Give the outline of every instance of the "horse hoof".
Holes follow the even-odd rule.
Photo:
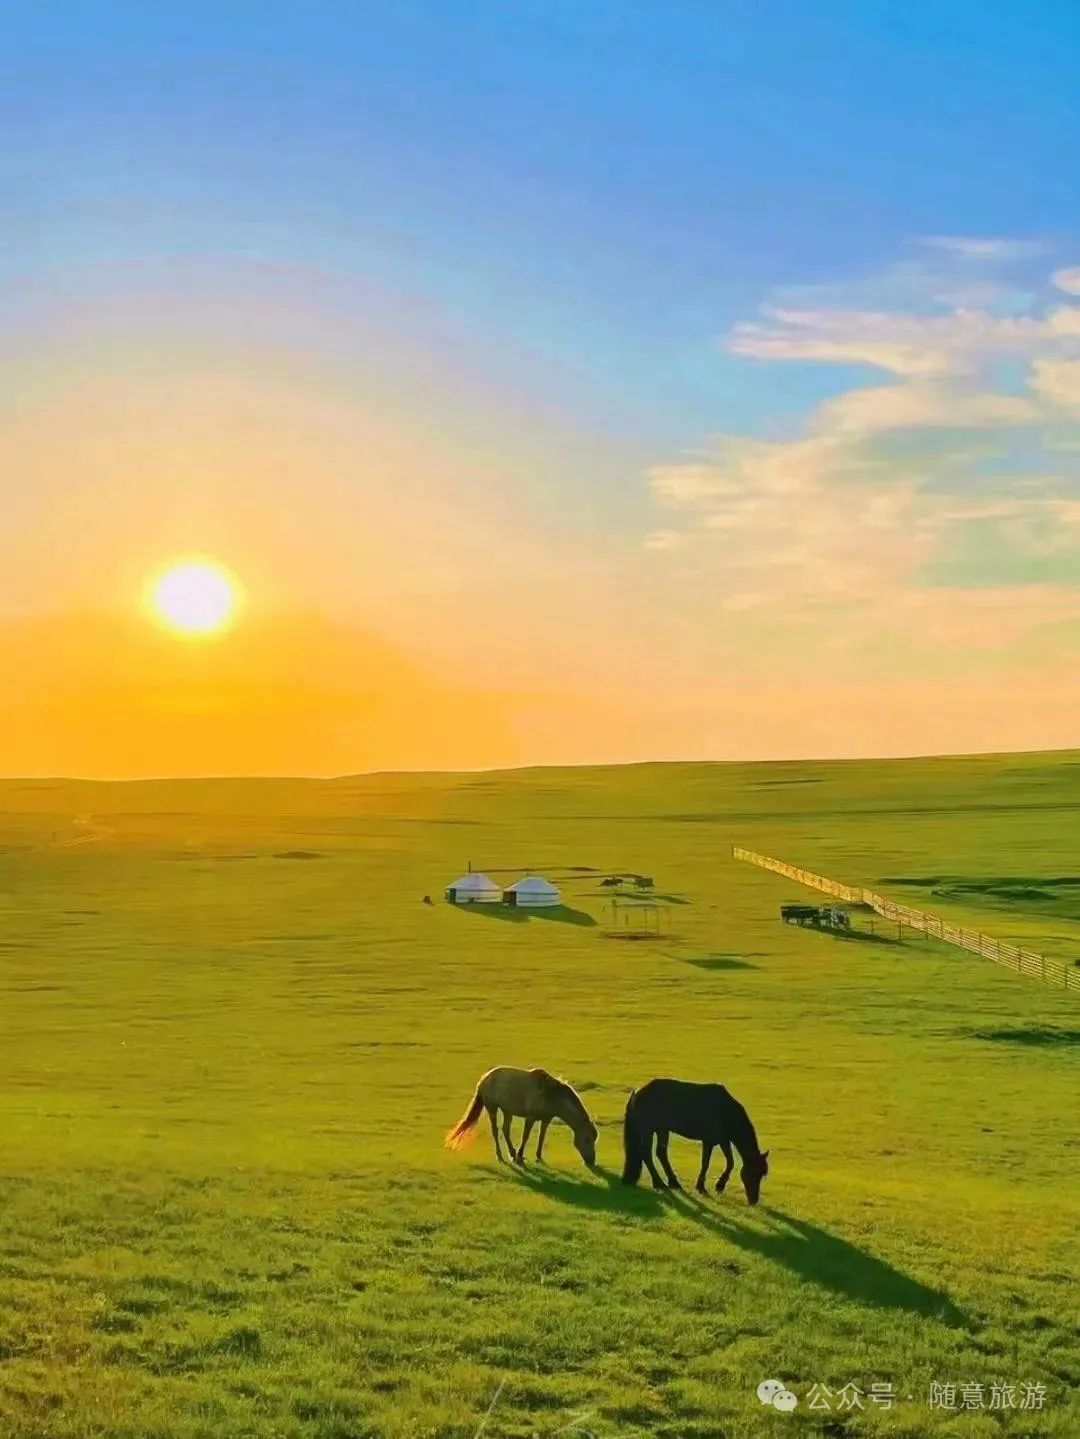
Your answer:
[[[707,1189],[706,1185],[702,1183],[698,1183],[695,1187],[697,1193],[703,1195],[707,1195]]]

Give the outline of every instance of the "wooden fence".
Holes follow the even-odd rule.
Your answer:
[[[1080,969],[1063,961],[1012,945],[976,931],[952,924],[940,918],[895,902],[868,889],[846,885],[766,855],[735,846],[732,851],[735,858],[788,877],[804,885],[851,903],[865,904],[884,918],[920,931],[963,949],[990,959],[1022,975],[1039,979],[1056,987],[1080,992]]]

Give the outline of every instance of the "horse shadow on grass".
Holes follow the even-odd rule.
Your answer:
[[[513,923],[524,923],[530,920],[542,920],[586,927],[595,927],[597,920],[585,912],[565,905],[528,907],[522,908],[507,905],[480,903],[454,906],[458,911]]]
[[[956,1328],[970,1328],[971,1321],[944,1292],[924,1284],[835,1233],[765,1204],[757,1208],[750,1221],[721,1211],[729,1199],[706,1200],[684,1192],[623,1185],[620,1173],[599,1167],[595,1172],[603,1184],[556,1175],[543,1166],[512,1169],[512,1175],[524,1187],[558,1201],[591,1210],[615,1211],[631,1218],[653,1220],[674,1212],[697,1223],[727,1243],[786,1268],[800,1279],[865,1305],[920,1314]]]
[[[970,1321],[945,1292],[929,1287],[837,1234],[768,1205],[762,1205],[751,1222],[719,1212],[694,1196],[680,1194],[679,1208],[730,1243],[787,1268],[798,1277],[863,1304],[882,1309],[899,1309],[933,1318],[951,1327],[970,1327]]]
[[[524,1188],[561,1202],[585,1209],[615,1211],[634,1217],[645,1219],[657,1219],[671,1208],[666,1192],[623,1185],[620,1173],[598,1165],[592,1173],[601,1183],[589,1178],[579,1179],[551,1171],[544,1162],[510,1167],[511,1176]]]

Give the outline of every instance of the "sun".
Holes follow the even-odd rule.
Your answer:
[[[225,566],[207,559],[190,559],[172,563],[154,576],[147,585],[149,610],[163,626],[181,636],[210,637],[221,633],[233,624],[241,601],[241,590],[238,580]]]

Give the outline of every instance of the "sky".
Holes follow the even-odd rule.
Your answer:
[[[459,768],[648,760],[859,756],[1066,747],[1080,742],[1080,205],[1075,184],[1080,16],[1070,4],[890,3],[535,2],[123,4],[8,0],[0,44],[0,674],[4,771],[101,777]],[[142,600],[147,576],[188,554],[211,556],[237,575],[245,600],[233,626],[197,643],[155,625]]]

